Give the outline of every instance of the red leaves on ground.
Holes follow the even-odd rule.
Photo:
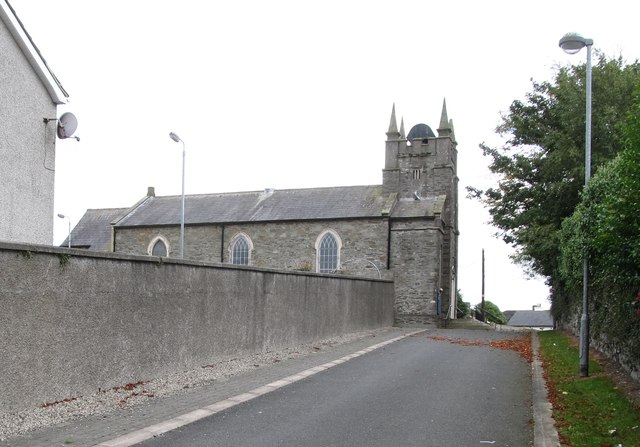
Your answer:
[[[125,390],[126,391],[132,391],[139,386],[143,385],[148,382],[142,381],[137,381],[139,382],[132,383],[122,386],[118,386],[111,388],[115,391]]]
[[[525,337],[490,341],[468,340],[457,338],[455,339],[447,337],[428,337],[431,339],[437,341],[448,341],[448,342],[464,346],[488,346],[495,349],[510,350],[514,351],[520,354],[527,362],[531,363],[533,359],[533,353],[531,345],[531,337]]]
[[[516,352],[520,354],[527,362],[531,363],[533,359],[533,354],[530,336],[525,338],[507,339],[508,340],[495,341],[490,343],[490,346],[497,349],[511,350]]]
[[[126,385],[113,387],[112,390],[117,391],[127,391],[132,392],[119,401],[119,406],[124,406],[130,398],[142,396],[150,397],[155,397],[155,395],[143,389],[139,392],[133,390],[149,382],[145,381],[139,381],[134,383],[130,383]]]
[[[126,391],[130,392],[134,390],[138,387],[147,383],[148,382],[143,381],[139,381],[134,383],[130,383],[123,386],[117,386],[112,388],[113,391]],[[123,406],[127,400],[133,397],[141,396],[154,397],[154,395],[143,389],[140,393],[136,392],[131,393],[119,402]],[[67,398],[53,402],[50,402],[41,404],[41,408],[47,408],[56,405],[64,403],[68,403],[79,399],[75,397],[73,398]]]
[[[53,402],[45,403],[44,402],[41,406],[41,408],[46,408],[63,403],[68,403],[77,400],[77,398],[65,398],[65,399]]]

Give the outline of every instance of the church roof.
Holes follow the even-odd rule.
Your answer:
[[[185,224],[225,223],[229,222],[257,222],[378,217],[389,213],[388,194],[384,194],[381,184],[372,186],[357,186],[297,189],[191,195],[185,196]],[[124,218],[117,222],[118,227],[174,225],[180,223],[181,196],[168,196],[158,197],[150,196],[133,208]]]
[[[71,244],[72,248],[83,248],[96,251],[111,251],[111,223],[123,216],[129,211],[129,208],[113,208],[109,209],[88,209],[71,233]],[[68,238],[60,245],[63,247],[68,247]]]

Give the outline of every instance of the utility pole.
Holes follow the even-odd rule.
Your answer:
[[[482,280],[481,301],[481,317],[483,322],[485,322],[485,258],[484,249],[482,249]]]

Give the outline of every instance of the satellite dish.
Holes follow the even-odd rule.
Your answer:
[[[73,133],[76,131],[78,124],[77,118],[71,112],[67,112],[62,114],[58,121],[57,134],[60,139],[64,139],[72,137]]]

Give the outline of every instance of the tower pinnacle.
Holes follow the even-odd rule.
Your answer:
[[[390,121],[389,128],[386,134],[387,134],[388,140],[391,139],[398,139],[400,135],[399,131],[398,133],[397,122],[395,112],[395,103],[394,103],[392,108],[392,112]]]
[[[443,101],[443,104],[440,122],[439,126],[437,130],[439,137],[450,136],[452,132],[451,124],[447,114],[446,101],[446,97]]]

